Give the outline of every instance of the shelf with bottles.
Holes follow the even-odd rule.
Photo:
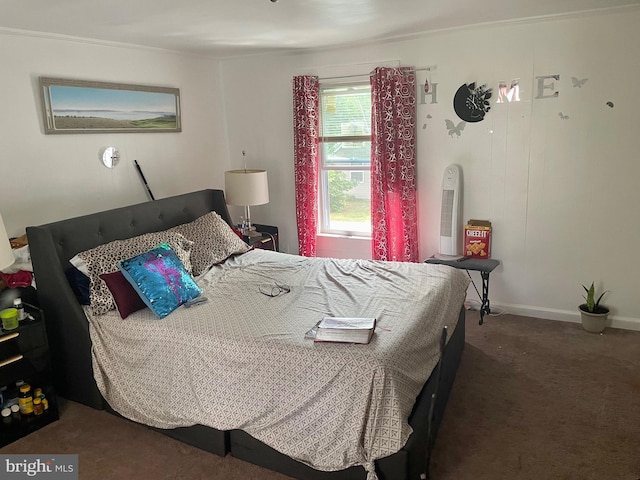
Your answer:
[[[53,377],[45,325],[44,312],[36,305],[24,300],[25,318],[19,321],[17,326],[13,323],[5,324],[0,332],[0,446],[6,445],[58,419],[58,408],[53,383]],[[5,295],[1,306],[6,308],[15,304],[14,299],[6,297],[6,292],[1,292]],[[22,400],[25,405],[20,410],[20,386],[30,385]],[[29,293],[24,290],[11,291],[10,295]],[[27,400],[30,391],[31,401]],[[36,399],[34,410],[34,398]]]
[[[59,419],[55,396],[50,386],[41,386],[35,378],[27,383],[20,379],[15,384],[0,386],[0,446],[6,445],[33,432]]]

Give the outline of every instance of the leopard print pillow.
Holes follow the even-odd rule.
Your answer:
[[[180,225],[169,230],[178,232],[188,239],[194,242],[191,252],[191,262],[194,275],[199,275],[211,266],[222,262],[232,255],[243,253],[251,249],[231,228],[217,213],[212,211],[189,223]]]
[[[168,243],[180,259],[188,273],[193,272],[190,260],[190,253],[193,243],[178,232],[165,231],[163,232],[149,233],[123,240],[116,240],[106,244],[100,245],[84,252],[80,252],[77,256],[85,262],[87,268],[90,281],[89,297],[92,312],[96,315],[100,315],[116,308],[113,298],[105,282],[100,279],[99,275],[118,271],[117,262],[127,259],[145,252],[164,242]]]

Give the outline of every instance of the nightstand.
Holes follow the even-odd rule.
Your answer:
[[[274,226],[259,224],[253,224],[257,232],[261,234],[260,236],[249,237],[243,235],[243,239],[246,243],[255,248],[279,251],[278,232],[278,227]]]
[[[3,401],[5,405],[18,397],[16,382],[21,380],[32,387],[32,393],[37,388],[41,388],[48,402],[48,409],[40,415],[31,414],[25,415],[14,414],[8,417],[0,417],[0,447],[8,444],[33,432],[58,419],[58,413],[57,402],[53,386],[50,358],[43,312],[36,306],[23,302],[25,306],[25,312],[33,317],[33,320],[26,319],[19,322],[18,328],[11,330],[0,330],[0,387],[7,387],[2,389]]]

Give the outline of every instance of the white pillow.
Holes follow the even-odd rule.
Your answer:
[[[69,260],[70,263],[82,273],[88,277],[89,275],[88,267],[86,263],[79,255],[80,254],[77,254]]]

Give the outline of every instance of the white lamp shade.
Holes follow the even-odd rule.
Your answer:
[[[15,259],[4,224],[1,214],[0,215],[0,270],[10,266],[15,262]]]
[[[269,197],[267,173],[265,170],[244,169],[242,170],[231,170],[225,172],[225,194],[227,204],[248,206],[265,204],[269,202]]]

